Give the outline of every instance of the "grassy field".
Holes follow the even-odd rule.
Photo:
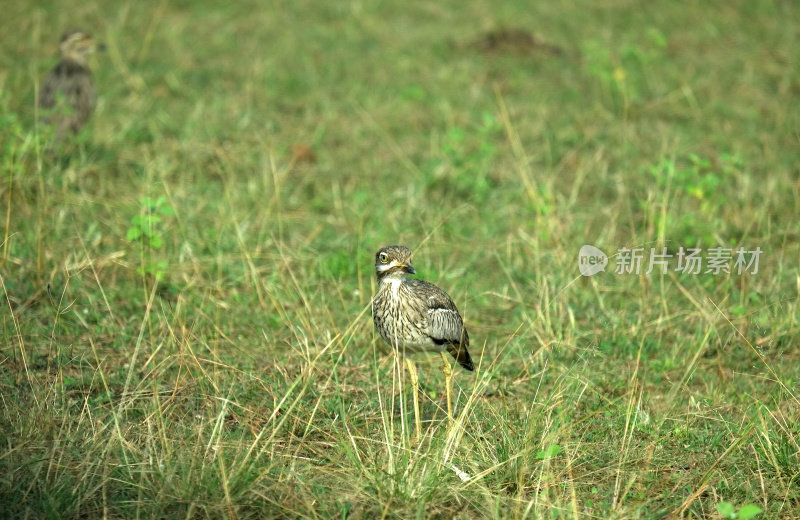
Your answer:
[[[115,2],[9,2],[0,21],[0,143],[2,216],[0,350],[0,518],[750,518],[800,518],[800,270],[800,6],[791,1],[671,2],[431,2]],[[417,272],[449,292],[466,318],[478,371],[455,373],[456,422],[448,425],[439,356],[419,356],[424,437],[415,439],[408,381],[373,329],[370,311],[376,249],[395,242],[414,248]],[[48,129],[36,123],[35,92],[54,59],[60,33],[71,26],[85,28],[108,46],[92,60],[99,102],[90,125],[56,154],[46,153]],[[756,270],[696,274],[677,271],[680,248],[762,250]],[[611,256],[606,272],[581,277],[577,252],[590,243]],[[616,273],[621,248],[644,248],[640,273]],[[645,273],[651,248],[670,254],[667,271]]]

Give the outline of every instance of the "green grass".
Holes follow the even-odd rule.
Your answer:
[[[637,7],[627,2],[520,3],[274,2],[83,3],[67,1],[6,5],[0,40],[0,155],[3,170],[0,327],[0,516],[25,518],[414,518],[722,518],[762,511],[756,518],[800,518],[800,365],[799,248],[800,14],[793,2],[662,3]],[[408,382],[372,330],[373,252],[391,242],[409,245],[419,274],[450,292],[466,319],[479,371],[456,373],[457,422],[448,428],[438,356],[420,357],[424,437],[415,444]],[[100,100],[89,127],[55,156],[45,152],[47,129],[36,124],[34,93],[50,65],[61,30],[77,26],[94,32],[109,48],[92,61]],[[593,244],[612,256],[621,248],[762,248],[758,274],[614,274],[580,277],[577,256],[582,244]],[[486,34],[515,27],[528,30],[539,43],[489,47]],[[305,160],[298,147],[311,147],[316,160]]]

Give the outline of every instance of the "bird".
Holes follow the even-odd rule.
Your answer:
[[[467,371],[474,371],[475,367],[468,350],[470,340],[462,318],[454,302],[447,293],[435,285],[426,281],[408,277],[417,273],[411,263],[412,250],[405,246],[394,245],[380,248],[375,255],[375,269],[379,288],[372,301],[372,310],[374,325],[380,336],[400,354],[423,352],[439,352],[443,362],[442,368],[445,379],[448,416],[453,421],[451,393],[452,370],[445,352],[449,353]],[[405,357],[414,390],[414,409],[417,437],[421,432],[417,391],[419,386],[418,374],[413,362]]]
[[[55,133],[55,142],[59,142],[68,133],[74,134],[80,130],[89,118],[95,108],[96,96],[91,70],[88,65],[88,57],[100,47],[89,34],[80,30],[71,30],[64,33],[59,44],[60,60],[51,70],[44,80],[39,95],[39,106],[43,111],[43,120],[53,125]]]

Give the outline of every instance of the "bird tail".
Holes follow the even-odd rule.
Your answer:
[[[448,351],[457,361],[462,367],[469,371],[474,371],[474,365],[470,355],[467,349],[466,345],[449,344]]]

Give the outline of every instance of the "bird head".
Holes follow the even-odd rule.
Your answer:
[[[387,278],[403,279],[409,274],[417,274],[411,263],[412,250],[404,246],[395,245],[382,248],[376,253],[375,262],[376,273],[379,281]]]
[[[67,31],[62,37],[59,46],[60,55],[62,59],[67,59],[86,66],[89,55],[100,49],[105,47],[101,44],[98,45],[90,35],[80,30]]]

